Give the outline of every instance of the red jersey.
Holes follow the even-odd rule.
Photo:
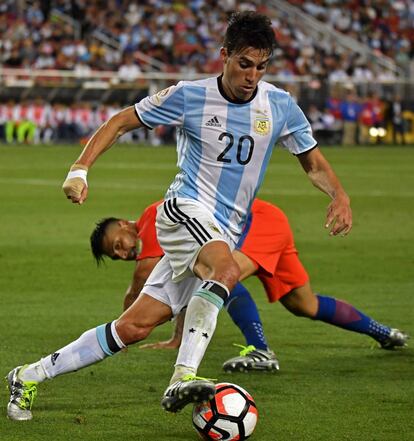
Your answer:
[[[147,207],[135,224],[137,232],[142,244],[141,253],[137,256],[137,260],[141,260],[150,257],[162,257],[164,253],[158,242],[156,233],[155,220],[156,222],[157,207],[163,202],[162,200],[154,203]]]

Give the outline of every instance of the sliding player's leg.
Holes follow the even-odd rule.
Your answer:
[[[32,418],[31,408],[37,393],[37,385],[44,381],[66,373],[73,372],[101,361],[110,356],[114,355],[127,345],[143,340],[148,336],[154,327],[170,319],[172,315],[171,307],[143,293],[128,310],[123,313],[119,320],[110,322],[84,332],[79,338],[33,363],[17,367],[10,371],[6,378],[10,393],[10,398],[7,409],[8,417],[15,420],[28,420]]]
[[[302,316],[321,321],[341,328],[350,331],[368,335],[378,342],[383,349],[391,349],[405,346],[408,339],[408,335],[396,328],[392,328],[377,321],[347,302],[328,296],[323,296],[313,292],[309,283],[294,289],[287,295],[280,300],[289,311],[298,316]]]

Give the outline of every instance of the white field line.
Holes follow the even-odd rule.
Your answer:
[[[117,189],[127,191],[149,191],[166,192],[167,185],[147,184],[137,183],[137,184],[110,182],[112,183],[96,182],[89,185],[99,189]],[[13,178],[0,178],[0,183],[6,185],[41,186],[61,188],[63,181],[49,179],[35,179]],[[321,196],[321,192],[309,186],[309,190],[299,189],[286,189],[282,188],[276,189],[265,188],[261,189],[260,194],[265,195],[298,196],[312,196],[317,197]],[[377,190],[367,191],[350,192],[352,197],[373,197],[414,198],[414,191],[406,190],[402,192],[398,192]]]

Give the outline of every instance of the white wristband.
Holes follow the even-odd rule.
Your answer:
[[[78,178],[82,179],[87,185],[87,171],[82,169],[76,169],[78,170],[69,171],[69,172],[66,179]]]

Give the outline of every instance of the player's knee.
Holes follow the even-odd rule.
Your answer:
[[[240,276],[240,268],[234,260],[232,260],[227,262],[227,263],[217,270],[215,280],[222,283],[231,291],[239,280]]]
[[[125,318],[120,318],[116,324],[116,329],[119,336],[121,340],[125,345],[129,345],[146,339],[152,331],[155,326],[143,323],[138,323],[129,320]]]
[[[314,308],[298,296],[292,295],[293,293],[286,296],[287,297],[282,297],[281,302],[286,309],[295,316],[300,317],[313,318],[315,314],[313,310]]]

